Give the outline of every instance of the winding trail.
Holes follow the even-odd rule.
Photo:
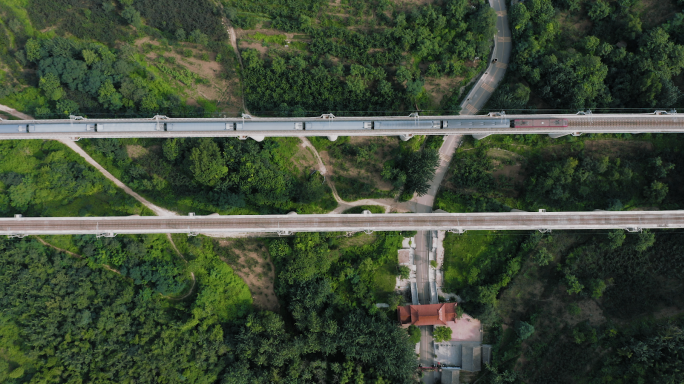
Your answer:
[[[325,177],[326,183],[331,189],[334,198],[339,206],[328,214],[338,214],[352,207],[367,205],[376,205],[384,207],[386,213],[390,213],[393,209],[397,211],[404,211],[408,212],[412,211],[411,202],[401,203],[398,202],[393,199],[363,199],[352,202],[348,202],[341,199],[336,189],[331,177]],[[317,150],[308,139],[307,137],[299,137],[302,141],[301,147],[310,148],[317,161],[320,173],[325,176],[329,176],[328,171],[321,158]]]
[[[175,297],[163,296],[171,300],[179,301],[184,299],[188,297],[193,294],[196,283],[196,279],[194,273],[190,271],[190,275],[192,279],[192,285],[189,291],[184,295],[180,297]],[[167,237],[173,248],[179,257],[184,261],[187,266],[188,262],[184,257],[175,244],[170,233],[166,233]]]
[[[244,73],[244,67],[241,58],[237,43],[237,36],[235,30],[232,25],[232,24],[228,18],[224,17],[223,22],[229,35],[229,39],[232,47],[242,70]],[[249,110],[247,109],[245,100],[243,84],[241,78],[239,81],[242,95],[242,99],[243,109],[246,114],[250,114]]]
[[[7,106],[3,105],[0,104],[0,111],[4,112],[13,116],[19,118],[23,120],[33,120],[35,119],[31,116],[20,112],[15,109],[11,108]]]
[[[91,165],[101,172],[105,177],[111,181],[118,187],[128,194],[133,197],[145,206],[154,212],[157,216],[179,216],[178,213],[162,208],[150,202],[135,192],[106,170],[79,146],[74,141],[66,140],[58,140],[62,143],[70,148],[82,157]]]

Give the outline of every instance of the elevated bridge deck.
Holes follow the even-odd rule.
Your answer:
[[[99,235],[168,233],[187,233],[191,234],[216,232],[255,233],[328,232],[442,230],[461,232],[468,230],[543,230],[604,229],[623,229],[632,231],[650,228],[684,228],[684,211],[594,211],[590,212],[544,212],[476,213],[383,214],[346,214],[223,216],[143,217],[136,216],[124,217],[0,218],[0,234],[13,236],[34,235],[92,234]]]

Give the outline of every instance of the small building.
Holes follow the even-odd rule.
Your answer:
[[[398,308],[398,315],[399,321],[402,326],[414,325],[416,326],[439,325],[447,325],[447,322],[454,322],[456,318],[455,309],[457,303],[442,303],[438,304],[416,305],[403,306]]]
[[[462,370],[472,372],[477,372],[481,371],[481,346],[462,345],[462,354],[461,352],[462,365],[461,366]]]
[[[441,374],[441,384],[459,384],[460,382],[460,371],[459,369],[447,368],[443,368]]]
[[[491,352],[492,346],[490,345],[482,345],[482,363],[485,364],[491,364]]]

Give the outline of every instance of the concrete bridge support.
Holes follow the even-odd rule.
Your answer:
[[[476,134],[472,135],[476,140],[481,140],[491,135],[492,134]]]

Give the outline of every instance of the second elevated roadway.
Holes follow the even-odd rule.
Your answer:
[[[184,233],[192,234],[216,232],[257,233],[277,233],[285,235],[297,232],[328,232],[446,230],[461,233],[468,230],[536,230],[621,229],[636,231],[648,228],[684,228],[684,211],[593,211],[589,212],[521,212],[499,213],[436,213],[414,214],[356,214],[268,215],[160,217],[156,216],[102,217],[0,218],[0,235],[17,236],[38,235],[92,234],[100,236],[112,236],[119,234]]]

